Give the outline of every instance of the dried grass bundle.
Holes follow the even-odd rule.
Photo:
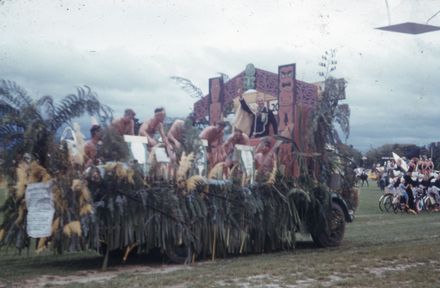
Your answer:
[[[17,225],[21,225],[23,221],[25,216],[26,208],[25,201],[22,201],[18,209],[18,215],[16,221],[15,219],[15,224]]]
[[[37,244],[37,248],[36,253],[38,254],[45,250],[46,248],[47,237],[42,237],[44,238],[39,238]]]
[[[89,203],[85,204],[85,205],[81,207],[80,211],[80,215],[81,217],[86,215],[94,213],[93,212],[93,206],[90,204]]]
[[[192,152],[188,155],[187,156],[185,152],[183,152],[182,156],[181,156],[178,169],[176,173],[176,179],[177,181],[182,180],[186,180],[187,178],[187,174],[191,167],[192,167],[192,163],[194,159],[194,155]]]
[[[60,217],[57,217],[53,222],[51,226],[51,231],[53,236],[58,229],[60,224]]]
[[[191,177],[186,181],[186,189],[188,192],[192,192],[196,190],[199,187],[207,184],[207,182],[205,178],[201,176],[197,175],[195,175]]]
[[[276,159],[273,159],[273,167],[268,179],[266,182],[266,183],[270,185],[274,185],[276,180],[276,176],[278,167]]]
[[[127,179],[127,171],[124,167],[122,163],[117,163],[114,169],[115,171],[116,176],[121,180],[123,179]]]
[[[21,162],[16,169],[17,180],[15,196],[19,199],[20,199],[24,196],[27,184],[28,184],[28,180],[29,166],[26,162]]]
[[[82,185],[82,181],[79,179],[73,179],[71,187],[72,191],[77,192],[79,192],[81,189]]]
[[[83,165],[84,163],[85,152],[84,149],[85,144],[84,135],[81,133],[80,126],[78,123],[74,123],[73,126],[73,128],[76,140],[76,147],[78,152],[77,153],[75,156],[74,162],[80,165]]]
[[[72,235],[76,235],[80,237],[81,237],[81,226],[79,221],[73,221],[64,226],[63,231],[63,232],[66,236],[71,237]]]
[[[134,170],[130,168],[131,169],[127,169],[127,180],[129,184],[133,185],[135,184],[134,179],[135,172]]]
[[[226,162],[219,162],[209,171],[208,175],[208,179],[221,179],[223,178],[223,174],[225,163]]]
[[[90,202],[91,200],[91,194],[88,188],[84,183],[81,188],[80,200],[80,204],[81,206],[85,204]]]
[[[56,210],[58,211],[62,214],[64,214],[67,209],[67,203],[64,199],[62,195],[62,191],[56,184],[53,188],[52,192],[53,194],[53,199]]]
[[[81,180],[77,179],[75,179],[72,181],[72,185],[71,187],[72,191],[77,192],[79,195],[79,200],[80,206],[84,206],[85,204],[89,203],[91,199],[91,195],[89,190],[85,183]]]
[[[116,162],[110,162],[112,163],[107,163],[104,168],[106,172],[110,172],[114,169],[117,164]]]
[[[51,180],[51,177],[45,168],[38,164],[37,162],[33,161],[30,165],[30,173],[29,182],[27,183],[46,182],[47,182]]]

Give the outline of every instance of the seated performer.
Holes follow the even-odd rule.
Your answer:
[[[136,114],[135,113],[132,109],[126,109],[123,117],[112,122],[111,126],[116,133],[121,136],[126,135],[134,135],[134,118]]]
[[[260,96],[257,96],[256,102],[258,106],[256,112],[253,112],[249,107],[243,97],[244,96],[240,96],[240,103],[241,109],[248,113],[252,115],[253,119],[251,131],[250,136],[255,138],[267,136],[269,135],[270,127],[271,125],[275,134],[277,134],[278,130],[277,122],[274,115],[272,111],[265,106],[264,97]]]
[[[85,144],[84,149],[85,155],[84,159],[85,167],[88,167],[94,165],[98,165],[99,163],[97,156],[98,149],[98,144],[101,140],[102,136],[101,131],[101,127],[98,125],[93,125],[90,130],[91,135],[91,139]]]
[[[154,110],[154,117],[144,122],[139,129],[139,136],[144,136],[148,138],[148,147],[152,147],[158,144],[158,141],[154,138],[157,132],[159,133],[162,139],[163,143],[167,146],[169,146],[168,140],[164,132],[163,123],[165,119],[166,115],[165,110],[162,106]]]
[[[208,159],[210,168],[214,167],[217,163],[224,161],[225,155],[222,145],[223,141],[225,124],[222,120],[214,126],[208,126],[200,133],[199,138],[207,140],[208,144],[207,150],[208,152]]]
[[[226,155],[226,166],[229,167],[233,164],[234,159],[233,161],[234,148],[236,144],[243,145],[249,145],[249,137],[239,129],[235,128],[233,133],[226,141],[223,145],[224,150]]]

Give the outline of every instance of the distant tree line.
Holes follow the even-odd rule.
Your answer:
[[[371,166],[376,163],[380,163],[384,162],[383,157],[391,157],[393,152],[397,154],[401,157],[405,157],[408,159],[415,157],[426,156],[432,159],[437,170],[440,166],[440,142],[433,142],[428,145],[424,146],[418,146],[414,144],[386,144],[379,147],[370,149],[365,155],[367,159],[363,161],[362,166],[367,168]]]

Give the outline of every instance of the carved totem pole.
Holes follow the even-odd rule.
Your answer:
[[[222,110],[223,112],[224,85],[222,77],[217,77],[209,79],[209,121],[210,125],[214,125],[223,119]]]
[[[296,68],[295,64],[284,65],[278,67],[278,72],[279,93],[278,97],[279,109],[278,114],[279,120],[278,126],[279,134],[296,142],[297,138],[295,126],[295,107],[296,97],[295,93],[296,79]],[[283,144],[279,155],[282,155],[281,162],[284,167],[286,175],[298,176],[297,164],[292,155],[291,150],[292,149],[291,144]]]

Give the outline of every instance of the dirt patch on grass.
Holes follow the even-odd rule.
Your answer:
[[[192,269],[192,267],[181,265],[169,265],[151,266],[132,265],[128,266],[124,266],[110,269],[108,271],[92,270],[79,271],[78,273],[66,276],[44,275],[34,278],[25,280],[19,283],[11,283],[13,287],[34,287],[61,286],[71,284],[85,284],[94,282],[97,283],[104,283],[122,274],[142,275],[159,274],[165,274],[174,272],[179,270]]]
[[[262,287],[277,288],[286,287],[291,288],[310,287],[314,287],[319,284],[320,287],[333,287],[336,283],[344,280],[345,278],[340,275],[334,274],[328,276],[323,279],[316,279],[308,277],[299,273],[298,278],[302,278],[295,281],[295,284],[287,284],[284,277],[279,277],[267,274],[256,275],[243,278],[236,278],[229,280],[223,280],[217,281],[215,286],[222,287],[228,287],[231,285],[245,288],[252,287]]]
[[[397,264],[394,262],[389,265],[380,267],[365,268],[365,269],[368,273],[373,274],[377,277],[384,277],[386,273],[391,272],[400,272],[417,267],[426,265],[425,264],[425,263],[402,264]]]

